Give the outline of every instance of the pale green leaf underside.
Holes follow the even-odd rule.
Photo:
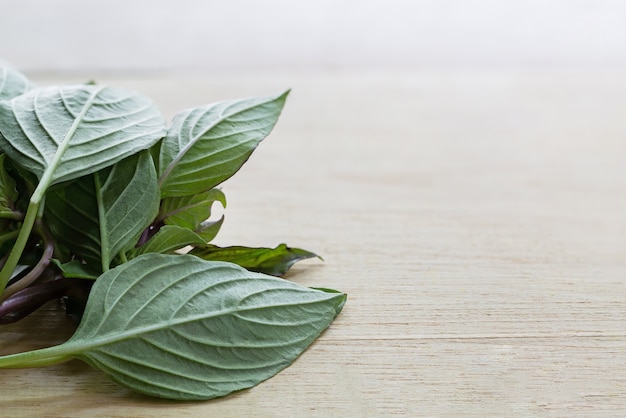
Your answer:
[[[26,76],[11,66],[0,61],[0,100],[8,100],[20,95],[32,88],[32,85]]]
[[[72,252],[98,266],[104,263],[108,266],[117,254],[134,246],[140,234],[151,222],[157,214],[160,196],[156,180],[156,173],[149,150],[145,150],[123,160],[112,167],[104,169],[92,175],[81,178],[64,187],[49,191],[47,200],[45,216],[51,230]]]
[[[0,102],[0,147],[8,156],[40,179],[46,174],[45,182],[47,186],[93,173],[141,150],[149,148],[165,135],[165,121],[155,105],[148,99],[138,94],[121,88],[87,85],[52,87],[34,89],[9,101]]]
[[[284,105],[288,91],[278,96],[221,102],[184,111],[176,116],[161,145],[159,157],[159,182],[163,197],[176,196],[185,196],[200,193],[212,188],[233,175],[244,164],[256,147],[270,132],[274,126]]]
[[[295,360],[333,320],[343,306],[345,295],[306,288],[285,280],[247,271],[230,263],[208,262],[189,255],[170,255],[146,254],[105,273],[95,282],[81,324],[72,338],[63,345],[47,350],[53,358],[77,357],[102,370],[122,385],[149,395],[173,399],[210,399],[252,386],[274,375]]]

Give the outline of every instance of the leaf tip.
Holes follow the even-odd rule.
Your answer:
[[[289,95],[291,91],[291,88],[287,88],[287,89],[282,92],[282,93],[277,96],[277,99],[282,99],[284,102]]]
[[[313,287],[312,289],[318,290],[327,293],[335,294],[334,297],[336,303],[335,306],[335,317],[341,312],[347,300],[348,295],[346,293],[333,289],[327,288]]]

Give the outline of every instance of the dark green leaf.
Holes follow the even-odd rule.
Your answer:
[[[224,220],[224,215],[218,220],[213,222],[211,221],[205,221],[201,223],[195,231],[198,235],[202,237],[205,243],[207,243],[214,239],[217,235],[222,225]]]
[[[268,135],[274,126],[282,109],[288,92],[275,97],[247,99],[221,102],[184,111],[176,116],[165,138],[160,145],[158,166],[159,170],[159,181],[162,197],[194,195],[209,190],[233,175],[245,162],[259,143]]]
[[[189,255],[171,255],[145,254],[105,273],[94,283],[81,324],[72,338],[60,346],[0,358],[0,367],[22,367],[42,365],[78,358],[103,371],[119,383],[141,393],[165,398],[185,400],[214,398],[253,386],[271,377],[292,363],[331,323],[345,303],[346,294],[325,292],[303,287],[291,282],[257,273],[250,272],[230,263],[208,262]]]
[[[207,219],[210,218],[212,206],[214,202],[219,201],[224,208],[226,205],[226,200],[222,191],[218,189],[213,189],[196,195],[166,198],[162,199],[159,214],[157,219],[168,225],[174,225],[189,229],[202,236],[206,243],[213,239],[219,230],[222,220],[215,222],[208,222]]]
[[[128,258],[134,258],[142,254],[151,253],[164,253],[162,254],[172,253],[189,245],[201,245],[205,243],[204,239],[194,232],[186,228],[175,226],[166,225],[161,228],[149,241],[140,247],[129,251]]]
[[[6,155],[0,153],[0,218],[12,218],[15,214],[15,203],[18,198],[18,194],[15,181],[8,173],[5,166],[5,161]]]
[[[110,168],[103,169],[95,174],[83,177],[63,187],[56,188],[49,192],[46,202],[45,218],[54,236],[65,246],[75,254],[91,263],[97,263],[104,271],[118,253],[131,249],[135,245],[141,232],[150,224],[158,212],[159,194],[154,166],[148,149],[121,161]]]
[[[237,264],[249,270],[277,276],[285,274],[294,263],[301,260],[320,256],[302,249],[288,247],[284,244],[281,244],[275,248],[253,248],[240,246],[222,247],[211,245],[196,248],[189,253],[204,259],[231,262]]]
[[[15,231],[18,229],[18,222],[22,219],[23,215],[16,208],[16,203],[19,197],[16,187],[16,182],[9,174],[5,166],[6,154],[0,154],[0,246],[6,242],[11,241],[17,236]],[[6,251],[3,248],[0,252],[0,257],[4,256]]]
[[[61,271],[63,277],[68,278],[93,279],[94,280],[98,278],[99,273],[88,270],[88,266],[84,264],[77,260],[73,260],[66,263],[62,263],[56,259],[51,260]]]

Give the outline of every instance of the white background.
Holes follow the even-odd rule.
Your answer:
[[[248,0],[220,1],[186,0],[89,0],[0,0],[0,56],[28,72],[83,71],[246,71],[303,70],[509,68],[626,68],[626,2],[615,0],[526,0],[522,1],[482,0],[331,0],[301,1],[277,0],[258,1]]]

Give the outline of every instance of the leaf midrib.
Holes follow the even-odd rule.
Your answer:
[[[53,157],[45,169],[39,183],[31,200],[38,202],[42,199],[45,192],[52,182],[54,177],[55,172],[72,139],[89,110],[97,97],[106,87],[102,86],[94,90],[91,95],[85,103],[80,113],[78,114],[70,128],[57,148]]]
[[[167,321],[149,326],[129,330],[112,335],[108,335],[100,337],[84,336],[77,336],[76,340],[71,339],[60,346],[57,346],[64,355],[74,356],[82,354],[86,354],[91,350],[148,334],[170,328],[174,328],[182,324],[211,319],[226,315],[232,315],[233,313],[250,311],[262,309],[286,307],[291,306],[301,306],[325,302],[330,300],[339,296],[341,294],[328,294],[328,299],[318,299],[304,302],[277,304],[261,307],[239,308],[235,307],[214,312],[208,314],[204,313]]]

